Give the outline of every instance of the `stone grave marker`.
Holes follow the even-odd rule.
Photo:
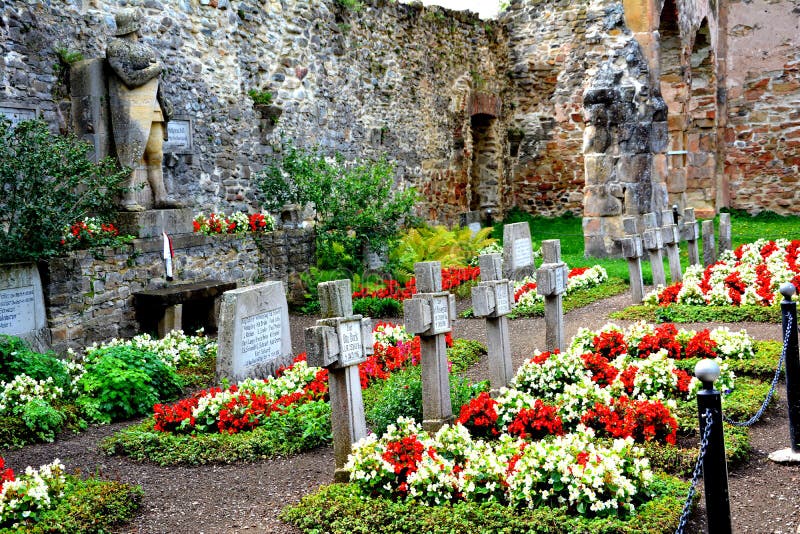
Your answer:
[[[437,261],[415,263],[415,270],[417,293],[410,299],[404,301],[404,321],[407,331],[413,335],[420,335],[422,375],[423,405],[423,428],[430,432],[435,432],[444,425],[452,422],[453,414],[450,395],[449,375],[444,334],[451,331],[451,323],[456,318],[455,297],[442,289],[441,263]]]
[[[225,378],[234,383],[247,378],[265,378],[273,374],[278,367],[291,364],[293,358],[289,324],[288,308],[283,283],[278,281],[270,281],[251,286],[227,291],[223,294],[221,303],[218,336],[218,349],[216,377],[218,382]]]
[[[719,254],[732,249],[731,221],[731,217],[729,213],[720,213],[719,230]]]
[[[50,349],[50,332],[47,325],[44,300],[41,280],[36,265],[27,263],[15,263],[4,265],[0,271],[0,334],[9,334],[25,339],[35,351],[44,352]]]
[[[695,218],[694,208],[686,208],[684,211],[684,222],[682,232],[682,238],[687,241],[688,260],[690,265],[700,265],[699,251],[697,242],[700,236],[699,225]]]
[[[353,444],[367,435],[361,386],[358,365],[366,360],[367,356],[373,352],[373,341],[371,319],[352,314],[352,292],[350,279],[319,283],[319,295],[323,319],[317,321],[317,326],[305,329],[305,339],[308,365],[328,369],[332,432],[334,442],[335,470],[334,481],[345,482],[349,480],[349,474],[344,468]]]
[[[493,397],[499,393],[499,389],[508,385],[514,374],[514,370],[511,356],[510,339],[507,314],[511,312],[514,304],[514,285],[507,279],[503,279],[502,268],[502,257],[499,253],[479,256],[481,280],[477,286],[472,288],[472,299],[474,316],[486,318],[491,390]]]
[[[542,242],[543,262],[536,273],[537,287],[537,293],[545,298],[545,344],[548,351],[557,349],[561,351],[565,350],[562,295],[566,292],[568,273],[566,264],[561,261],[560,252],[560,240],[546,240]]]
[[[535,272],[532,246],[531,239],[530,228],[527,222],[520,222],[511,224],[504,226],[504,242],[503,261],[505,277],[514,280],[518,280]]]
[[[481,211],[470,211],[460,214],[460,227],[468,227],[471,231],[473,236],[479,232],[482,228],[481,217]]]
[[[662,237],[667,253],[670,271],[670,278],[672,283],[680,282],[682,278],[680,259],[680,248],[679,250],[680,235],[677,224],[674,223],[672,210],[662,210]]]
[[[623,220],[623,226],[626,236],[620,240],[623,257],[627,260],[631,284],[632,300],[634,304],[642,304],[644,293],[641,260],[643,253],[642,239],[638,232],[636,217],[625,217]]]
[[[713,220],[703,220],[702,225],[703,253],[703,265],[706,267],[716,262],[716,252],[714,230],[714,224]]]
[[[666,278],[663,266],[662,252],[663,244],[663,238],[661,230],[658,225],[656,214],[651,212],[644,215],[643,220],[645,229],[643,235],[643,246],[647,250],[650,259],[653,281],[653,286],[666,286]]]

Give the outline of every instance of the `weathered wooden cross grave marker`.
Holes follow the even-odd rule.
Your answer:
[[[336,470],[334,476],[335,481],[342,482],[349,480],[349,474],[344,467],[353,444],[367,434],[358,364],[362,363],[373,350],[371,319],[352,314],[352,293],[350,279],[319,283],[318,289],[323,319],[317,320],[317,326],[305,329],[305,339],[308,365],[329,369],[329,389],[332,429]]]
[[[430,432],[435,432],[445,424],[452,422],[453,414],[450,395],[449,378],[445,339],[445,334],[451,331],[451,322],[456,318],[455,297],[442,290],[441,263],[437,261],[415,263],[415,270],[417,293],[410,299],[404,301],[404,320],[407,331],[413,335],[420,334],[422,377],[423,409],[423,428]]]
[[[731,221],[731,217],[729,213],[720,213],[719,228],[719,254],[732,249]]]
[[[698,245],[697,241],[700,236],[699,225],[695,218],[694,208],[684,208],[684,222],[682,232],[682,238],[687,241],[688,261],[690,265],[700,265],[700,261]]]
[[[510,344],[510,339],[507,314],[511,312],[514,304],[514,288],[508,279],[503,279],[502,270],[502,258],[500,254],[488,254],[479,256],[480,274],[481,280],[478,286],[472,288],[472,299],[474,316],[486,318],[491,390],[492,395],[496,396],[501,388],[507,386],[514,374]]]
[[[503,266],[506,279],[519,280],[534,273],[535,271],[533,253],[531,239],[530,228],[527,222],[508,224],[504,226],[503,237],[504,248],[503,253]]]
[[[714,232],[714,224],[713,220],[703,220],[702,225],[703,253],[703,264],[705,268],[716,262],[716,252]]]
[[[626,236],[620,240],[623,257],[627,260],[629,272],[632,297],[633,304],[642,304],[644,294],[641,261],[641,258],[643,254],[643,250],[641,237],[638,232],[636,217],[625,217],[623,220],[623,226]]]
[[[566,292],[568,273],[566,264],[561,261],[560,250],[560,240],[546,240],[542,242],[543,262],[536,273],[537,287],[537,293],[545,298],[545,344],[548,351],[557,349],[561,351],[565,350],[562,294]]]
[[[672,210],[662,210],[662,239],[666,249],[669,263],[671,283],[681,282],[682,278],[680,259],[680,248],[679,250],[680,235],[677,224],[674,223]]]
[[[663,239],[662,233],[657,222],[656,214],[652,212],[643,215],[643,221],[645,229],[643,233],[643,246],[647,250],[650,259],[653,282],[653,286],[666,286],[666,279],[664,270],[662,257]]]

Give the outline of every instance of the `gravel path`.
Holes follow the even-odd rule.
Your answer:
[[[59,457],[69,469],[140,485],[146,491],[142,510],[131,523],[117,531],[127,533],[205,533],[252,532],[281,534],[298,533],[297,529],[278,520],[277,515],[285,505],[295,502],[321,485],[333,480],[333,456],[331,446],[306,453],[249,464],[162,468],[148,463],[137,463],[122,457],[107,457],[98,452],[97,442],[128,424],[121,423],[103,427],[94,427],[82,434],[63,436],[55,443],[30,446],[4,454],[8,466],[20,471],[27,465],[38,466]],[[797,532],[800,521],[800,473],[799,468],[774,465],[766,459],[767,453],[788,445],[788,425],[785,404],[782,400],[752,432],[753,455],[749,463],[730,474],[730,488],[734,532],[787,534]],[[566,339],[570,339],[580,327],[598,328],[608,322],[608,314],[629,305],[630,294],[622,294],[566,314]],[[535,349],[544,347],[544,319],[518,319],[510,322],[514,363],[518,367]],[[484,320],[470,319],[455,322],[454,336],[486,341]],[[737,330],[743,328],[756,339],[780,339],[780,326],[772,324],[737,323],[728,326]],[[314,324],[314,318],[293,315],[291,319],[294,352],[303,351],[303,328]],[[485,357],[469,371],[470,378],[483,379],[488,378],[488,365]],[[705,522],[701,513],[696,515],[687,533],[705,531]],[[687,328],[719,327],[719,323],[682,325]],[[622,326],[627,322],[615,321]]]

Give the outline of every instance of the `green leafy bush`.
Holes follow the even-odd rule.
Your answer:
[[[542,507],[533,509],[516,509],[492,502],[481,503],[465,502],[435,506],[422,506],[413,502],[394,502],[387,499],[364,499],[353,484],[338,484],[325,486],[315,493],[305,497],[297,504],[285,508],[281,514],[281,519],[295,525],[303,532],[310,533],[327,532],[333,534],[376,533],[403,533],[450,534],[454,532],[475,532],[543,534],[565,533],[672,533],[676,529],[689,484],[668,475],[656,475],[651,485],[654,494],[651,500],[639,506],[633,516],[625,520],[614,518],[590,519],[569,514],[565,508]]]
[[[180,464],[195,465],[214,463],[230,463],[238,461],[257,461],[267,457],[292,454],[331,442],[330,411],[329,403],[322,401],[314,401],[309,403],[289,406],[284,414],[267,417],[261,425],[250,431],[232,434],[222,433],[173,434],[154,430],[153,420],[149,419],[140,424],[128,427],[114,435],[105,438],[101,444],[101,449],[108,454],[125,454],[137,461],[151,461],[163,466]]]
[[[702,322],[738,322],[749,321],[754,322],[781,323],[780,306],[702,306],[679,304],[672,304],[666,307],[660,306],[636,305],[611,314],[610,318],[628,320],[638,320],[642,319],[651,322],[666,322],[679,323]]]
[[[472,340],[461,338],[456,338],[453,342],[453,346],[448,349],[447,353],[448,359],[452,363],[451,373],[460,373],[465,371],[480,360],[481,356],[487,354],[487,350],[486,346],[476,340]]]
[[[28,428],[38,440],[49,442],[55,439],[55,434],[60,431],[66,419],[63,413],[52,406],[46,401],[42,399],[32,399],[23,405],[20,415],[22,420]]]
[[[402,305],[400,301],[389,298],[365,297],[353,301],[353,313],[375,318],[396,317],[400,317],[402,310]]]
[[[409,216],[418,196],[415,189],[394,190],[394,166],[384,159],[346,163],[341,154],[336,154],[333,160],[327,160],[318,149],[302,149],[289,144],[284,150],[282,159],[273,162],[255,177],[263,206],[272,212],[287,204],[314,205],[317,219],[317,250],[327,250],[334,242],[342,246],[342,258],[352,258],[350,265],[337,265],[355,272],[360,271],[366,244],[377,250],[387,246],[401,223]]]
[[[155,403],[173,398],[181,392],[182,382],[176,372],[154,353],[135,349],[128,346],[114,346],[90,352],[86,360],[86,371],[77,385],[83,393],[76,402],[91,420],[106,423],[149,413]]]
[[[30,261],[58,254],[63,228],[89,215],[94,215],[108,221],[115,212],[115,199],[123,190],[123,183],[128,175],[127,171],[119,169],[113,159],[107,158],[96,164],[88,158],[91,146],[72,137],[63,137],[50,132],[44,121],[23,121],[12,128],[8,121],[0,121],[0,189],[4,194],[0,198],[0,262]]]
[[[69,389],[70,377],[66,365],[51,352],[43,354],[32,351],[25,341],[15,336],[5,335],[0,335],[0,380],[10,382],[18,375],[25,374],[37,380],[45,380],[52,376],[55,385],[65,389]]]
[[[422,383],[420,366],[412,366],[393,373],[386,381],[378,382],[368,388],[364,395],[366,418],[373,432],[377,434],[383,434],[388,426],[396,422],[397,418],[401,416],[410,417],[421,423],[423,415],[422,402]],[[454,414],[458,414],[462,406],[482,391],[488,391],[488,386],[485,381],[471,386],[466,379],[450,374],[451,403]]]

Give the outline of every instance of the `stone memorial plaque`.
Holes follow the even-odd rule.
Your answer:
[[[566,273],[564,267],[559,267],[554,270],[554,276],[555,288],[554,290],[556,294],[561,294],[565,293],[566,289]]]
[[[227,377],[232,383],[248,378],[265,378],[274,373],[277,368],[292,363],[292,353],[288,311],[283,282],[272,281],[224,292],[221,302],[218,337],[217,382]]]
[[[518,269],[529,266],[533,264],[532,245],[530,240],[525,238],[514,239],[513,250],[513,268]]]
[[[281,353],[281,336],[282,326],[280,309],[274,309],[263,313],[243,318],[241,322],[241,361],[244,367],[254,366],[262,362],[278,358]]]
[[[185,119],[174,119],[169,121],[167,126],[168,138],[163,145],[163,151],[178,154],[188,154],[193,153],[192,131],[192,125],[191,120]]]
[[[430,335],[445,333],[450,331],[450,326],[449,295],[433,296],[431,300],[432,324]]]
[[[342,366],[354,365],[364,361],[364,349],[362,337],[362,327],[361,318],[339,322],[338,330],[340,354],[340,359],[339,364]]]
[[[37,110],[32,108],[15,107],[5,106],[0,106],[0,115],[11,122],[12,127],[25,120],[33,120],[37,118]]]
[[[0,290],[0,333],[5,334],[17,335],[30,332],[36,329],[36,316],[35,295],[34,286],[31,285],[22,287]]]
[[[494,313],[498,316],[507,314],[511,312],[510,297],[510,284],[507,282],[501,282],[494,285],[495,302],[495,308]]]

